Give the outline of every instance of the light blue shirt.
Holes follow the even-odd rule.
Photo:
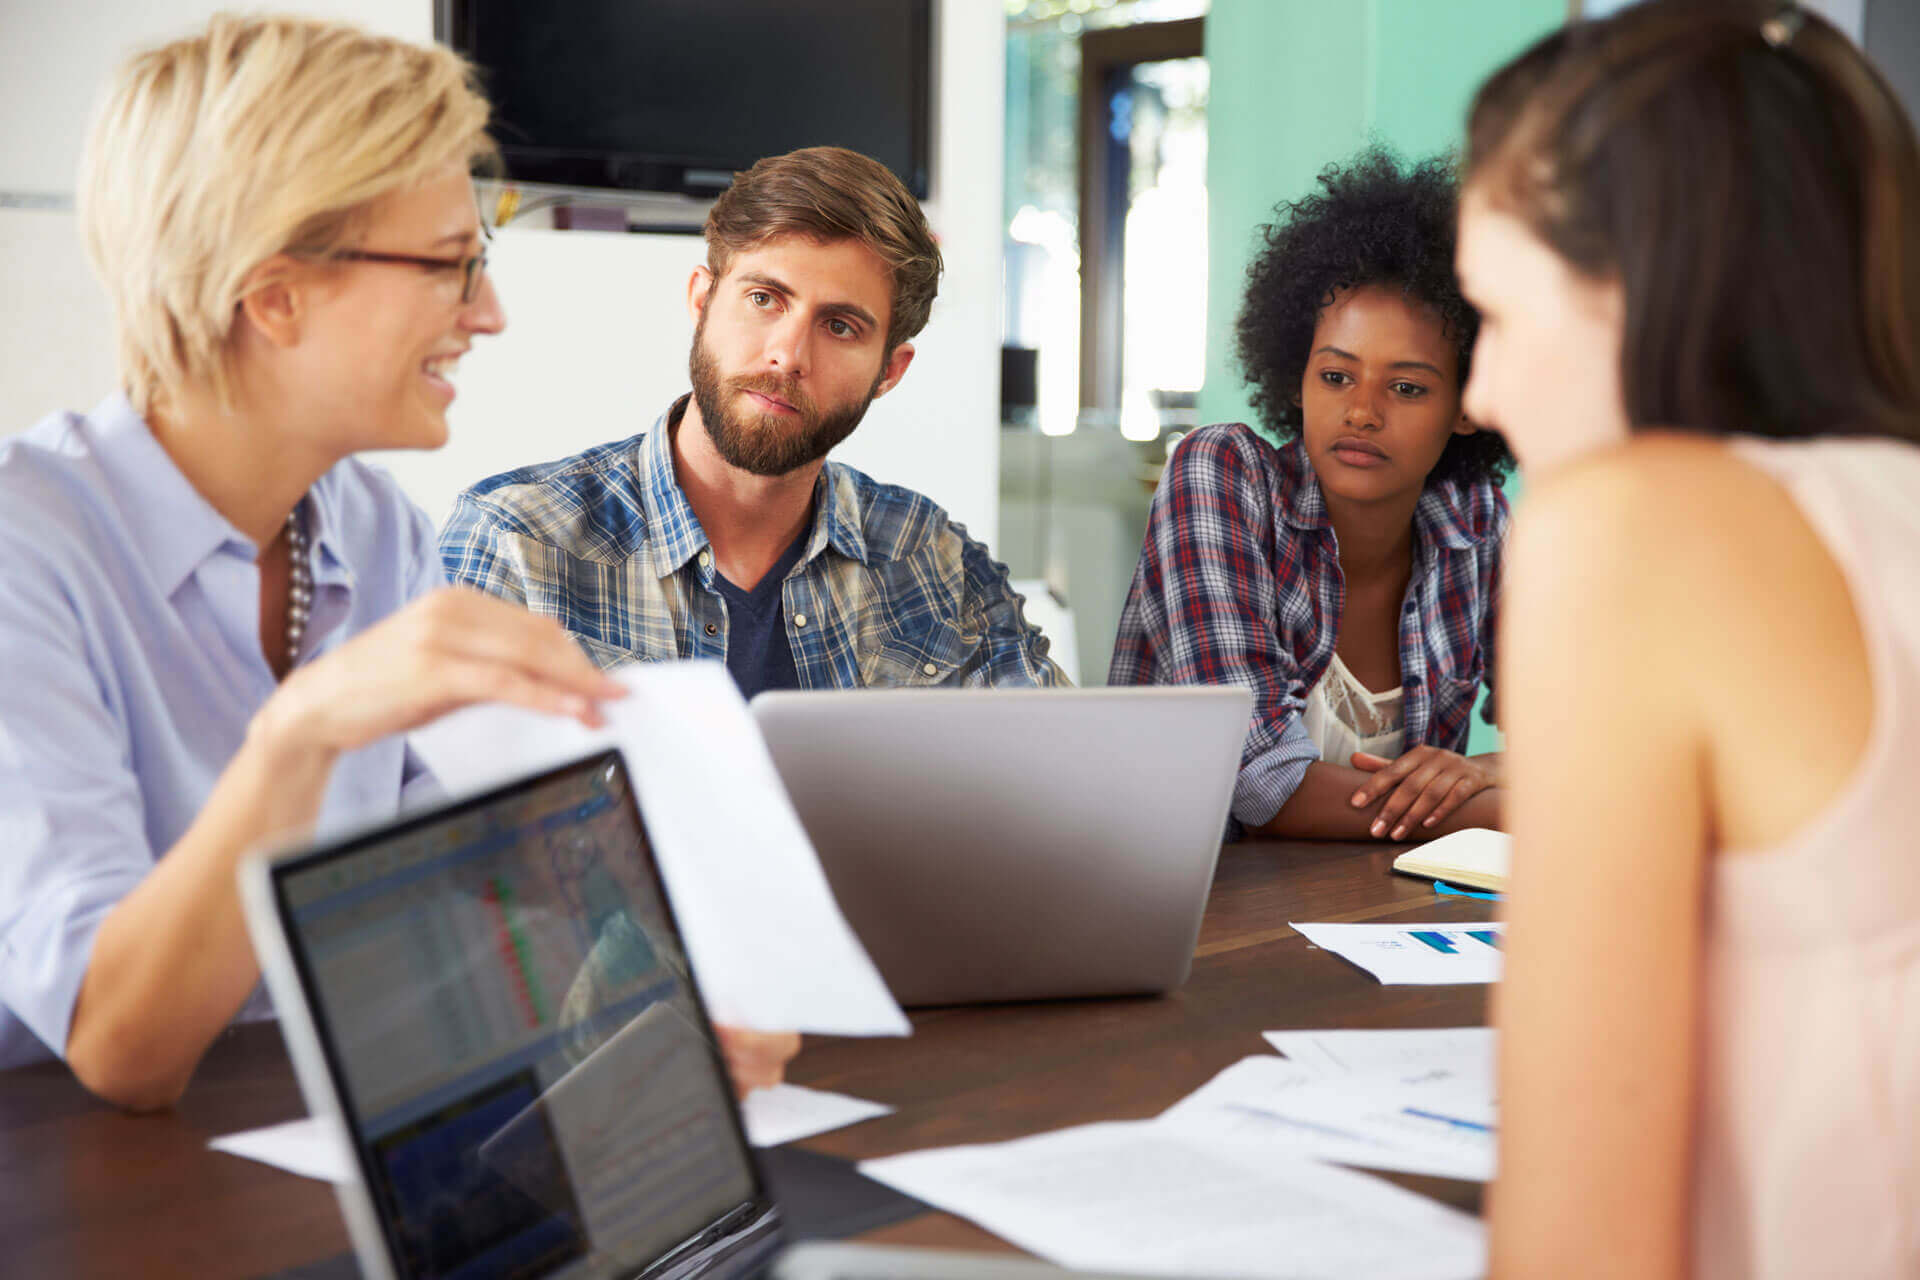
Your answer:
[[[58,414],[0,445],[0,1069],[63,1053],[76,1000],[101,921],[189,828],[276,682],[260,646],[258,547],[199,496],[121,394],[84,415]],[[385,473],[347,459],[319,479],[303,504],[316,594],[300,661],[326,653],[443,581],[434,527]],[[331,776],[319,820],[323,831],[396,814],[407,784],[432,785],[396,736],[341,757]],[[241,1017],[269,1010],[258,989]]]

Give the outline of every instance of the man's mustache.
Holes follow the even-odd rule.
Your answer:
[[[791,405],[804,416],[810,419],[817,416],[811,398],[799,388],[797,379],[782,377],[770,374],[739,375],[727,380],[729,390],[750,391],[777,398]]]

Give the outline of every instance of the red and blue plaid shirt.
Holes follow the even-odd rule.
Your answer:
[[[1301,724],[1301,709],[1333,657],[1346,592],[1336,541],[1318,482],[1298,439],[1277,449],[1243,424],[1224,424],[1196,430],[1173,451],[1151,509],[1144,547],[1120,622],[1108,683],[1116,685],[1240,684],[1254,690],[1254,709],[1234,796],[1233,816],[1247,826],[1267,823],[1290,797],[1320,752]],[[1416,506],[1414,563],[1400,620],[1400,653],[1407,747],[1428,744],[1464,753],[1473,704],[1483,680],[1491,688],[1501,555],[1510,514],[1496,484],[1432,482]]]

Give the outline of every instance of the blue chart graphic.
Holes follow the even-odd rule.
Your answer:
[[[1409,930],[1409,936],[1435,951],[1449,955],[1460,954],[1460,939],[1469,939],[1496,950],[1500,949],[1500,936],[1497,931],[1485,930],[1442,931],[1438,930]]]

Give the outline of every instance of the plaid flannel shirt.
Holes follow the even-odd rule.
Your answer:
[[[706,536],[676,481],[670,441],[687,399],[683,397],[645,433],[562,460],[496,475],[461,494],[439,542],[447,576],[559,620],[601,667],[631,660],[726,657],[729,617]],[[1065,684],[1065,677],[1047,656],[1048,640],[1025,617],[1003,566],[927,498],[828,460],[815,486],[813,522],[801,558],[782,586],[785,629],[803,689],[916,685],[1025,686]]]
[[[1333,657],[1346,591],[1335,536],[1316,477],[1297,438],[1277,449],[1243,424],[1204,427],[1184,439],[1172,454],[1153,502],[1143,549],[1123,612],[1109,675],[1110,684],[1241,684],[1256,695],[1231,811],[1240,823],[1259,826],[1274,817],[1320,754],[1301,724],[1300,711]],[[1430,744],[1458,752],[1466,750],[1472,707],[1483,680],[1491,690],[1501,554],[1510,514],[1504,496],[1492,483],[1468,485],[1430,483],[1416,506],[1414,566],[1401,615],[1399,645],[1407,747]]]

